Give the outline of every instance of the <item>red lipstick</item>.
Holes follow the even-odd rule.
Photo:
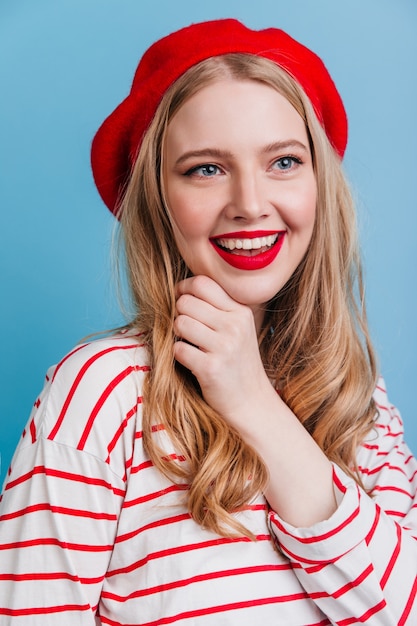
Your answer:
[[[211,238],[210,242],[215,250],[223,260],[236,269],[245,270],[257,270],[265,268],[272,263],[277,256],[284,242],[286,231],[251,231],[243,232],[239,232],[227,233]],[[252,239],[260,237],[265,237],[277,234],[277,240],[266,250],[253,254],[238,254],[224,247],[222,247],[217,243],[221,239]]]
[[[258,230],[256,231],[246,231],[230,232],[216,235],[216,236],[211,238],[211,240],[228,239],[250,239],[267,236],[285,233],[287,231],[267,230]]]

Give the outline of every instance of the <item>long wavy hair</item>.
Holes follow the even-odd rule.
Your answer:
[[[259,346],[266,372],[275,383],[283,399],[329,458],[360,482],[355,460],[357,447],[372,427],[376,410],[372,397],[376,382],[376,365],[367,327],[353,203],[340,163],[303,90],[289,75],[269,60],[242,54],[230,54],[203,61],[186,72],[166,92],[142,143],[120,206],[121,233],[134,312],[131,326],[138,327],[147,334],[151,367],[143,391],[143,439],[146,451],[156,467],[173,481],[187,484],[188,509],[193,519],[206,528],[224,536],[251,535],[234,513],[245,508],[265,487],[268,477],[264,464],[257,454],[203,399],[197,382],[191,373],[173,360],[175,297],[175,284],[190,274],[176,246],[164,196],[161,175],[161,163],[167,126],[175,113],[188,98],[214,81],[226,78],[257,81],[273,87],[293,105],[305,122],[309,136],[318,191],[316,217],[312,239],[304,259],[287,283],[267,305],[263,329],[259,336]],[[177,453],[169,456],[155,433],[155,424],[162,425]]]

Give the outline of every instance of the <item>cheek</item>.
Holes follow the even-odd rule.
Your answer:
[[[175,190],[170,190],[170,192],[166,194],[167,211],[174,229],[174,234],[176,238],[182,234],[186,235],[192,227],[193,221],[195,218],[193,215],[186,198],[181,195],[183,194],[175,193]]]
[[[300,218],[303,223],[312,227],[314,224],[316,216],[317,196],[317,190],[315,178],[312,178],[310,185],[306,188],[301,200],[300,205]]]
[[[316,206],[317,198],[315,188],[307,191],[301,195],[299,193],[294,197],[293,202],[287,202],[285,213],[282,210],[282,216],[289,228],[293,231],[303,232],[306,234],[311,233],[315,223],[316,215]]]
[[[172,221],[174,234],[177,240],[184,241],[187,245],[196,242],[199,238],[203,238],[207,239],[209,235],[209,228],[205,225],[204,221],[198,214],[182,212],[172,216]]]
[[[192,194],[184,194],[172,192],[167,198],[168,210],[174,229],[175,235],[189,240],[203,236],[208,237],[210,233],[210,229],[212,222],[212,212],[205,202],[203,206],[201,204],[201,197],[197,198],[193,198]]]
[[[302,223],[307,227],[313,228],[316,217],[316,212],[317,198],[315,193],[312,193],[305,197],[305,201],[300,212],[300,218]]]
[[[203,238],[207,241],[207,230],[205,230],[201,218],[192,211],[187,211],[184,207],[171,213],[171,221],[174,238],[179,251],[184,260],[189,264],[192,258],[195,258],[201,248],[200,244]]]

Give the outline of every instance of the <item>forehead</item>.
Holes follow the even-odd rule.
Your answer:
[[[201,141],[226,140],[239,142],[244,139],[253,138],[257,133],[260,139],[274,133],[273,140],[284,139],[280,135],[296,134],[298,139],[306,137],[305,122],[290,102],[276,89],[262,82],[247,79],[223,78],[214,81],[205,86],[188,98],[176,112],[168,124],[167,137],[168,142],[184,141],[195,142]]]

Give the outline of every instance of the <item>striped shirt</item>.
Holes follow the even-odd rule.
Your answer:
[[[261,623],[288,626],[351,625],[394,626],[417,623],[417,463],[403,441],[402,419],[388,402],[382,381],[374,393],[380,414],[374,429],[358,451],[358,464],[365,486],[374,492],[370,498],[338,466],[333,468],[338,507],[332,517],[309,528],[294,528],[269,509],[262,495],[236,515],[258,540],[221,537],[198,526],[188,514],[185,498],[188,485],[172,483],[155,468],[143,449],[141,419],[143,379],[149,369],[147,352],[140,336],[129,332],[78,346],[47,374],[46,385],[37,401],[13,459],[0,504],[0,626],[85,626],[110,625],[251,626]],[[167,439],[164,449],[175,458],[175,450]],[[164,436],[156,426],[154,436]]]

